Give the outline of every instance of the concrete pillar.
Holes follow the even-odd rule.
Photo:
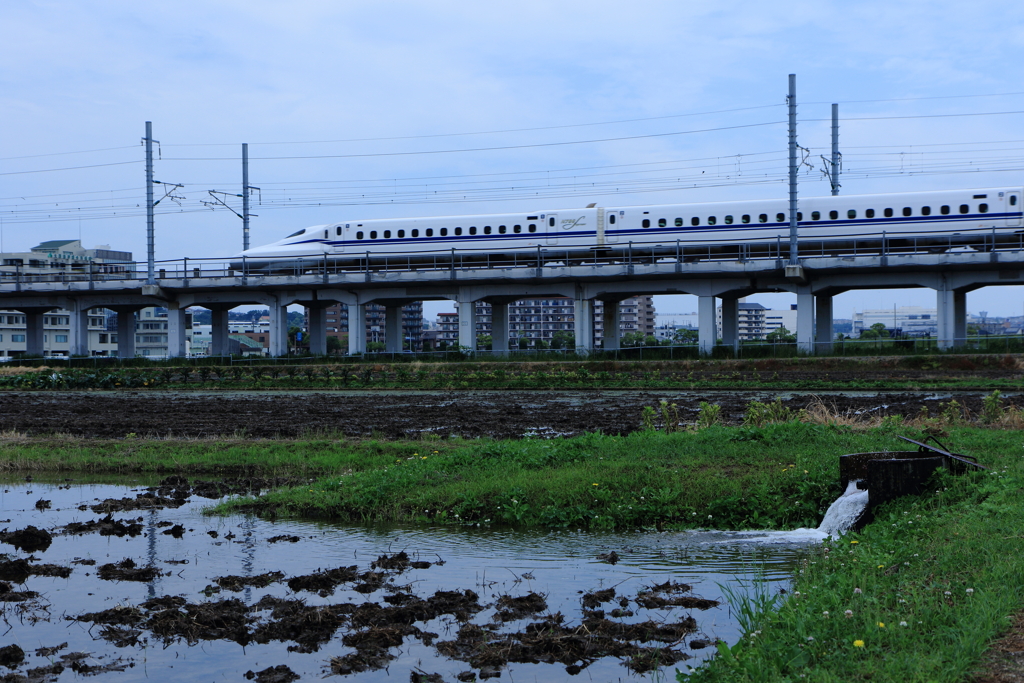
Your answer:
[[[590,354],[594,349],[594,337],[593,300],[577,298],[574,302],[574,327],[576,351],[581,354]]]
[[[476,326],[476,318],[475,313],[476,305],[474,301],[458,301],[459,325],[459,347],[472,351],[476,351],[476,339],[477,335]]]
[[[327,328],[326,324],[327,316],[327,308],[322,306],[307,308],[309,344],[311,354],[315,356],[325,356],[327,353]]]
[[[88,323],[89,317],[89,309],[83,308],[81,303],[76,301],[74,306],[74,310],[70,310],[69,343],[69,356],[90,356]]]
[[[43,356],[45,347],[44,340],[44,315],[50,311],[47,309],[23,309],[26,319],[26,355],[31,357],[38,356]]]
[[[815,304],[815,353],[829,354],[833,351],[833,299],[832,295],[819,294],[814,296]]]
[[[385,351],[389,353],[401,353],[403,345],[402,314],[402,306],[385,306]]]
[[[211,342],[209,356],[225,356],[229,354],[229,329],[228,325],[229,317],[229,309],[221,307],[211,307]]]
[[[798,287],[797,296],[797,327],[796,334],[798,351],[808,354],[814,354],[814,296],[809,286]]]
[[[609,301],[605,300],[603,305],[602,328],[602,346],[603,350],[619,350],[621,346],[620,344],[621,334],[621,310],[619,301]]]
[[[944,286],[936,291],[937,295],[937,306],[938,348],[944,350],[955,348],[965,344],[967,327],[966,322],[966,292],[955,290]]]
[[[136,309],[132,309],[121,307],[117,307],[116,311],[118,315],[118,345],[117,349],[119,358],[134,358],[136,346]]]
[[[722,336],[723,344],[732,347],[736,356],[739,352],[739,323],[738,314],[739,310],[738,306],[739,300],[735,298],[721,298],[722,320]]]
[[[287,306],[278,305],[276,303],[269,306],[270,329],[269,334],[270,339],[269,354],[272,357],[277,357],[289,354],[288,335]]]
[[[492,350],[493,354],[503,356],[508,354],[509,348],[508,313],[509,303],[495,303],[491,305],[492,315]]]
[[[698,331],[699,351],[701,355],[709,355],[711,354],[717,339],[717,331],[715,297],[711,296],[698,296]]]
[[[186,309],[180,308],[176,302],[170,302],[167,311],[168,328],[167,332],[168,354],[168,358],[177,358],[186,357],[188,350],[187,342],[186,319]]]
[[[348,316],[348,351],[350,355],[361,355],[366,353],[366,304],[347,304]]]

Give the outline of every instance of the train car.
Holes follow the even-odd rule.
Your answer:
[[[458,256],[460,263],[479,261],[494,265],[513,260],[520,264],[535,254],[538,260],[581,261],[612,261],[635,255],[653,260],[689,254],[688,259],[706,257],[725,258],[780,253],[789,247],[788,200],[747,200],[734,202],[632,206],[589,207],[520,213],[390,219],[349,220],[304,228],[276,242],[244,251],[232,258],[232,267],[253,272],[293,271],[329,264],[333,267],[358,266],[399,258],[410,264],[443,263]],[[800,252],[838,254],[876,249],[939,252],[955,247],[988,248],[1021,240],[1024,188],[1006,187],[910,193],[813,197],[800,199],[798,217]]]

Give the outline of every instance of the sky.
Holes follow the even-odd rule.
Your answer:
[[[522,0],[515,3],[210,0],[169,3],[6,1],[0,13],[0,250],[21,252],[44,240],[81,238],[86,248],[104,244],[146,258],[144,131],[148,120],[159,143],[155,179],[181,185],[157,207],[156,260],[229,257],[242,249],[241,220],[225,208],[210,208],[210,191],[241,193],[241,143],[248,142],[253,195],[251,245],[270,243],[308,225],[364,218],[532,211],[598,205],[636,205],[786,197],[786,75],[797,73],[798,142],[808,150],[800,179],[801,197],[829,194],[820,156],[829,152],[831,102],[839,103],[844,194],[1024,185],[1024,2],[985,0],[973,3],[935,1],[641,2]],[[930,289],[842,293],[835,301],[835,316],[846,319],[856,310],[936,303]],[[968,294],[968,310],[995,316],[1024,315],[1024,291],[1019,287],[989,287]],[[694,296],[657,297],[659,312],[684,313],[697,309]],[[768,306],[787,307],[793,296],[769,293],[750,298]],[[447,303],[428,305],[427,311],[450,310]],[[240,212],[240,199],[219,194]]]

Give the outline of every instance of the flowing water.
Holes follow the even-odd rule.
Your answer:
[[[28,554],[5,544],[0,549],[9,559],[35,557],[37,562],[73,568],[68,579],[32,575],[13,591],[37,591],[39,597],[23,602],[0,602],[3,623],[0,647],[16,643],[27,653],[20,674],[72,652],[90,653],[82,662],[92,666],[113,666],[103,679],[132,681],[171,676],[174,680],[239,681],[243,673],[283,664],[305,679],[330,675],[330,659],[354,652],[341,641],[349,629],[343,626],[317,651],[297,652],[292,641],[242,645],[224,639],[202,640],[191,646],[181,641],[167,642],[142,629],[137,644],[116,645],[103,638],[104,626],[68,619],[84,613],[137,605],[163,595],[182,596],[191,604],[237,598],[249,607],[268,594],[283,599],[301,598],[309,605],[380,602],[394,587],[358,592],[345,582],[331,595],[290,591],[286,579],[326,569],[356,565],[362,573],[380,556],[405,551],[411,559],[432,563],[428,568],[407,570],[393,579],[404,591],[426,598],[436,591],[473,590],[486,608],[469,618],[476,625],[491,622],[500,596],[544,595],[547,609],[523,620],[502,625],[495,633],[506,633],[541,619],[541,614],[561,612],[567,625],[580,624],[583,593],[615,587],[617,599],[600,607],[611,611],[623,596],[632,600],[621,622],[676,622],[691,614],[697,621],[696,631],[674,646],[693,658],[667,668],[665,679],[673,679],[674,669],[697,665],[714,651],[714,646],[691,650],[692,641],[737,640],[741,634],[721,587],[742,591],[756,577],[765,579],[774,592],[786,586],[811,545],[833,532],[830,528],[773,534],[708,532],[656,533],[527,532],[484,528],[351,526],[309,521],[268,521],[246,516],[211,517],[201,513],[212,502],[193,496],[179,508],[115,513],[113,518],[137,520],[143,527],[138,536],[57,535],[63,525],[102,518],[88,507],[104,499],[135,498],[144,488],[109,484],[18,482],[5,483],[0,498],[0,527],[15,530],[31,525],[55,532],[48,549]],[[394,657],[385,668],[343,676],[361,682],[408,679],[412,671],[438,672],[446,682],[471,669],[468,663],[444,657],[424,640],[408,637],[388,652]],[[670,581],[692,585],[691,595],[722,603],[709,609],[645,608],[635,601],[644,588]],[[534,681],[566,680],[569,676],[563,663],[510,663],[497,680]],[[159,569],[160,576],[147,582],[102,580],[97,569],[126,559]],[[633,674],[616,657],[603,657],[582,670],[593,681],[639,680],[662,674]],[[229,575],[253,576],[279,570],[285,579],[261,588],[216,591],[215,579]],[[436,641],[454,640],[460,625],[448,615],[415,626],[438,634]],[[860,492],[847,492],[837,503],[846,511]],[[56,654],[37,656],[36,648],[68,645]],[[70,681],[77,674],[69,670],[42,680]],[[182,525],[182,537],[170,535],[173,525]],[[611,550],[620,558],[614,565],[606,560]],[[49,500],[49,510],[35,507],[39,500]]]

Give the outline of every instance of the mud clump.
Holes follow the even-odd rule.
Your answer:
[[[131,558],[126,558],[120,562],[101,565],[97,571],[97,575],[104,580],[149,582],[161,575],[160,569],[152,566],[139,567]]]
[[[599,561],[614,565],[621,559],[617,552],[612,551],[608,553],[600,554],[595,558]]]
[[[271,619],[259,625],[253,633],[252,640],[257,643],[264,644],[273,641],[293,641],[297,645],[288,647],[289,652],[308,653],[319,651],[320,647],[331,640],[336,632],[345,622],[356,606],[349,604],[326,606],[310,606],[299,600],[284,600],[265,595],[260,601],[251,607],[249,611],[256,612],[271,609]]]
[[[181,507],[184,503],[185,499],[167,498],[148,492],[140,494],[134,499],[127,498],[115,499],[110,498],[88,507],[95,513],[108,514],[114,512],[137,510],[150,510]]]
[[[245,673],[244,677],[249,680],[254,680],[258,683],[290,683],[300,679],[299,675],[293,672],[290,668],[285,665],[278,665],[273,667],[269,667],[257,673],[250,670]]]
[[[41,511],[46,510],[51,508],[51,501],[49,500],[40,499],[36,501],[35,506],[36,509]]]
[[[643,591],[639,592],[635,600],[636,604],[647,609],[660,609],[672,607],[681,607],[692,609],[706,610],[718,606],[720,602],[687,595],[677,595],[681,593],[687,593],[693,588],[689,585],[670,581],[665,583],[652,586]]]
[[[589,609],[597,608],[601,604],[613,600],[616,595],[614,587],[609,589],[587,593],[583,596],[582,603],[583,607]]]
[[[359,578],[358,567],[353,565],[296,577],[289,579],[287,585],[292,592],[306,591],[315,592],[324,597],[332,594],[338,585],[342,583],[355,581]]]
[[[220,601],[194,604],[184,604],[183,609],[169,608],[153,612],[144,624],[153,634],[167,642],[172,642],[179,639],[192,645],[201,640],[229,640],[245,646],[252,640],[248,626],[253,620],[246,605],[239,600],[234,598]]]
[[[177,539],[181,539],[185,532],[185,528],[181,525],[175,525],[170,528],[160,533],[164,535],[169,535]]]
[[[16,644],[12,644],[0,648],[0,664],[11,669],[17,668],[24,660],[25,654],[22,648]]]
[[[45,576],[61,578],[68,578],[73,570],[69,567],[64,567],[52,564],[35,564],[26,558],[7,561],[0,561],[0,581],[9,582],[20,584],[25,582],[29,576]]]
[[[53,537],[48,531],[30,525],[23,529],[10,532],[6,530],[0,531],[0,542],[12,545],[16,548],[25,552],[45,551],[51,546]]]
[[[63,527],[62,533],[66,535],[80,535],[98,532],[101,536],[130,537],[141,535],[143,528],[139,520],[116,520],[109,514],[102,518],[87,522],[73,522]]]
[[[518,620],[545,610],[547,606],[545,596],[532,592],[524,596],[514,597],[504,595],[499,597],[497,603],[498,611],[494,617],[503,622]]]
[[[234,592],[241,592],[246,586],[250,587],[263,588],[284,578],[284,574],[278,571],[274,571],[250,577],[231,575],[215,578],[214,581],[220,588]]]
[[[285,542],[296,543],[301,540],[299,536],[293,535],[279,535],[267,539],[267,542],[272,544],[274,543]]]

